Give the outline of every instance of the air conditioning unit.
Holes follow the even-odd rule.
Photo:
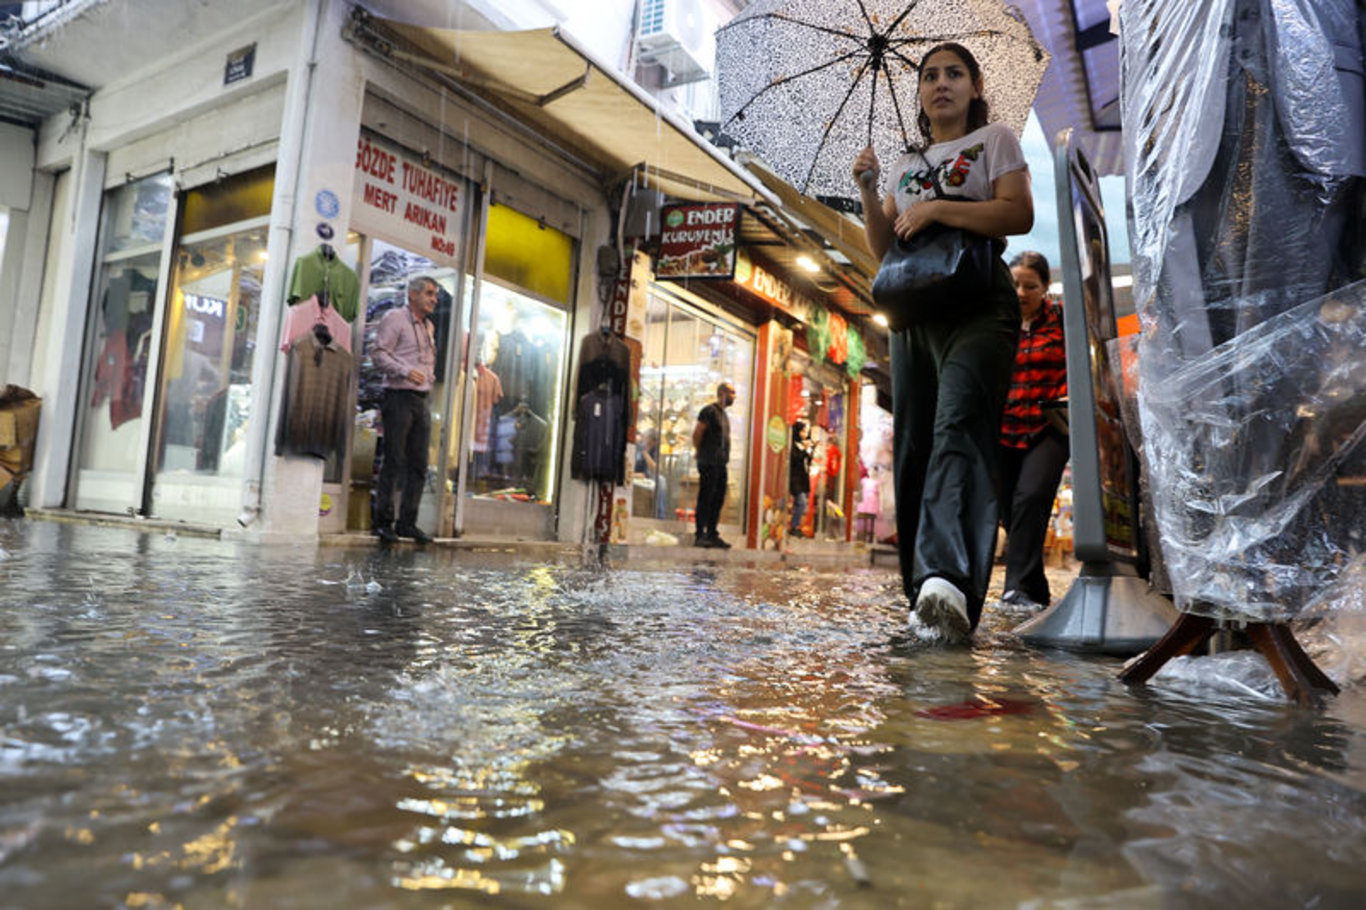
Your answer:
[[[641,62],[661,65],[668,71],[670,84],[676,85],[710,78],[715,58],[715,22],[704,0],[642,0],[638,34],[638,49]]]

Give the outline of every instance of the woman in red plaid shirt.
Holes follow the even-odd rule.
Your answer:
[[[1050,273],[1046,257],[1036,252],[1022,252],[1011,261],[1011,271],[1020,304],[1022,321],[1011,384],[1002,422],[999,459],[1001,475],[1001,521],[1007,532],[1006,567],[1003,602],[1019,606],[1049,604],[1050,592],[1043,565],[1043,548],[1057,488],[1070,454],[1068,437],[1048,422],[1043,413],[1043,404],[1067,397],[1065,348],[1061,306],[1046,297]]]

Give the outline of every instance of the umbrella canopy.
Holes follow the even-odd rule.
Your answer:
[[[968,48],[981,64],[991,121],[1004,122],[1020,134],[1049,58],[1020,15],[997,0],[760,0],[717,32],[717,70],[724,132],[766,160],[777,173],[809,196],[854,196],[850,165],[860,150],[871,142],[885,161],[924,140],[918,128],[918,67],[923,54],[937,44],[952,40]]]

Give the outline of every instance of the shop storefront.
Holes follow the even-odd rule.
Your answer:
[[[418,525],[432,534],[450,533],[439,526],[442,508],[441,481],[456,466],[443,457],[448,448],[441,442],[456,433],[460,384],[451,367],[463,332],[467,247],[470,235],[471,189],[465,180],[421,160],[421,156],[364,129],[357,143],[356,170],[353,178],[350,228],[357,241],[362,302],[355,317],[353,350],[357,351],[355,405],[349,468],[325,477],[325,495],[335,493],[329,487],[347,478],[345,526],[357,531],[371,529],[374,483],[383,462],[383,427],[379,418],[384,379],[373,360],[377,324],[388,311],[407,306],[408,285],[419,278],[432,279],[438,286],[437,304],[433,314],[436,374],[426,401],[432,420],[428,456],[428,480],[420,506]],[[339,517],[324,516],[324,529],[341,530]]]
[[[575,540],[593,534],[599,487],[572,480],[570,389],[579,343],[603,324],[603,251],[622,248],[615,206],[625,178],[676,199],[689,192],[717,207],[703,217],[735,221],[761,190],[749,174],[561,34],[463,32],[377,20],[351,7],[302,2],[267,6],[211,36],[220,53],[180,54],[94,92],[81,130],[45,130],[33,163],[46,220],[26,226],[22,281],[37,301],[22,328],[33,350],[23,378],[45,400],[27,506],[163,519],[277,540],[371,530],[374,486],[385,453],[372,348],[378,319],[405,303],[409,282],[421,275],[440,287],[435,314],[436,381],[427,401],[434,422],[418,525],[430,534]],[[786,389],[779,382],[800,317],[739,281],[734,240],[698,249],[689,277],[663,272],[639,297],[634,330],[622,332],[640,364],[627,483],[612,490],[636,525],[690,534],[697,489],[691,428],[724,379],[737,389],[723,527],[732,538],[752,538],[766,524],[755,491],[775,475],[771,420],[786,418]],[[349,391],[334,395],[340,417],[334,449],[304,452],[283,442],[296,341],[319,329],[302,312],[316,312],[348,359]],[[344,313],[325,276],[347,276]],[[453,52],[472,71],[467,80],[444,63]],[[301,270],[325,281],[299,294]]]
[[[433,424],[419,525],[435,535],[471,534],[554,537],[566,416],[563,400],[575,314],[584,209],[503,168],[492,154],[461,145],[430,123],[441,120],[365,94],[344,100],[354,106],[354,161],[331,146],[309,152],[320,175],[300,193],[304,211],[292,231],[276,190],[275,143],[265,138],[246,155],[212,157],[213,144],[199,141],[214,166],[177,169],[175,136],[154,137],[109,155],[110,167],[133,165],[146,176],[112,175],[100,201],[80,370],[65,496],[59,504],[81,511],[143,516],[219,527],[248,526],[263,512],[301,533],[369,532],[372,522],[374,481],[383,462],[382,383],[372,359],[375,328],[386,311],[406,305],[409,282],[422,275],[440,287],[435,313],[436,380],[428,398]],[[287,396],[289,348],[324,321],[351,363],[350,392],[335,403],[349,415],[335,450],[318,458],[284,449],[272,433]],[[254,122],[280,122],[279,90],[248,106]],[[326,275],[348,275],[353,299],[329,299]],[[379,70],[380,82],[424,100],[401,75]],[[343,104],[328,124],[336,136],[348,132]],[[228,111],[203,115],[224,130],[236,121]],[[581,193],[591,183],[578,179],[566,182]],[[383,129],[396,121],[404,126],[391,137]],[[320,498],[307,494],[320,475]]]
[[[644,352],[640,371],[631,513],[646,529],[650,520],[669,522],[664,528],[685,535],[691,532],[699,478],[691,436],[700,411],[717,397],[717,385],[726,380],[736,388],[736,403],[727,411],[732,431],[726,495],[719,522],[734,535],[745,528],[744,508],[749,475],[747,460],[752,422],[755,328],[723,313],[682,288],[661,281],[649,287],[642,343]]]
[[[888,540],[895,532],[895,498],[893,462],[893,415],[879,403],[879,392],[872,383],[863,384],[861,392],[860,422],[861,434],[859,450],[865,475],[859,481],[855,516],[855,534],[866,542]]]
[[[274,169],[269,165],[177,193],[170,174],[160,172],[106,192],[100,227],[100,252],[88,325],[70,489],[76,509],[194,521],[229,522],[238,514],[257,361],[255,348]]]
[[[861,333],[839,313],[827,307],[816,289],[809,290],[754,251],[741,249],[736,266],[735,285],[746,297],[781,314],[763,333],[769,365],[761,393],[766,404],[756,423],[765,432],[765,446],[754,445],[756,458],[763,458],[762,496],[753,497],[749,506],[757,533],[751,538],[756,546],[781,546],[787,534],[793,504],[789,474],[793,424],[801,419],[813,439],[809,500],[799,529],[801,536],[831,540],[851,540],[856,503],[854,492],[861,474],[858,443],[860,437],[859,400],[865,351]]]
[[[511,206],[493,203],[470,181],[367,129],[359,142],[351,224],[364,270],[361,286],[365,304],[356,325],[357,385],[349,470],[338,472],[350,482],[327,492],[346,497],[345,521],[324,519],[326,529],[370,530],[375,480],[384,458],[383,427],[378,415],[384,382],[373,362],[374,327],[389,309],[405,306],[408,284],[421,276],[437,281],[439,298],[434,313],[437,364],[435,381],[428,398],[432,419],[428,479],[419,514],[419,526],[436,535],[517,533],[542,538],[554,534],[554,508],[563,414],[563,395],[577,248],[574,238]]]
[[[812,444],[809,478],[809,499],[798,529],[799,537],[832,540],[844,538],[849,510],[845,495],[847,472],[858,469],[847,457],[849,390],[849,377],[827,362],[815,361],[806,351],[794,351],[789,361],[788,426],[792,427],[800,420],[805,426]]]
[[[792,423],[800,419],[814,429],[818,452],[813,464],[812,501],[805,536],[846,541],[851,535],[855,488],[858,480],[859,373],[864,359],[861,337],[841,316],[826,309],[815,291],[808,293],[773,265],[735,244],[735,234],[711,229],[668,231],[669,212],[680,210],[700,223],[705,215],[734,207],[682,204],[664,209],[665,229],[646,301],[642,332],[643,353],[630,499],[631,541],[667,542],[661,531],[684,543],[690,542],[698,479],[691,436],[700,409],[715,399],[718,382],[729,379],[737,389],[737,402],[728,410],[732,432],[728,488],[721,521],[732,535],[754,548],[783,547],[791,505],[788,480],[788,455]],[[690,245],[675,238],[689,233]]]
[[[486,211],[482,277],[470,308],[474,329],[462,373],[466,378],[463,475],[455,479],[451,503],[460,527],[472,533],[491,532],[548,538],[554,535],[565,416],[565,393],[577,246],[573,237],[507,205],[495,204]]]

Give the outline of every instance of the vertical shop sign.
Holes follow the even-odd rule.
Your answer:
[[[645,322],[647,310],[647,294],[651,271],[651,261],[649,255],[637,249],[632,256],[630,288],[627,301],[626,323],[624,333],[627,338],[643,342],[645,334]]]
[[[435,259],[455,259],[463,252],[462,232],[464,225],[462,210],[465,196],[463,179],[448,176],[427,165],[419,158],[364,131],[359,138],[354,172],[352,217],[353,227],[364,233],[379,232],[392,241],[413,251],[421,251]]]
[[[631,288],[631,278],[627,275],[620,275],[613,281],[613,292],[609,306],[608,321],[611,332],[619,336],[623,336],[626,330]]]
[[[608,308],[608,319],[611,330],[618,335],[628,339],[643,341],[644,336],[647,293],[650,271],[650,257],[646,254],[636,250],[631,260],[629,274],[623,273],[614,280],[612,297]]]
[[[708,278],[733,279],[736,265],[736,237],[740,208],[739,204],[685,204],[664,207],[661,214],[662,228],[659,253],[655,268],[656,277],[662,279]]]

